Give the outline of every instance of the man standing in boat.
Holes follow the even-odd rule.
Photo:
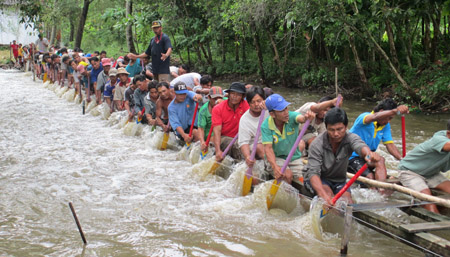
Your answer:
[[[195,102],[198,102],[202,100],[202,96],[191,91],[188,91],[186,86],[183,82],[179,82],[174,85],[174,90],[176,95],[174,100],[168,105],[169,119],[170,123],[178,138],[188,143],[198,141],[199,137],[197,127],[197,117],[194,118],[194,122],[193,127],[192,136],[189,136],[190,128],[192,124],[192,120],[195,112],[196,104]]]
[[[239,126],[239,122],[243,114],[249,109],[249,105],[244,98],[246,93],[245,84],[238,82],[233,82],[229,89],[225,90],[225,93],[228,93],[228,99],[215,106],[212,111],[212,123],[214,136],[213,141],[215,148],[216,161],[220,163],[223,159],[222,152],[231,142],[238,132]],[[238,160],[242,159],[242,155],[238,146],[237,142],[235,142],[229,151],[229,155],[233,158]]]
[[[128,55],[129,58],[135,60],[138,58],[143,58],[151,55],[152,63],[152,67],[154,78],[160,82],[164,81],[167,82],[169,81],[170,68],[169,70],[170,62],[170,56],[172,51],[172,47],[170,39],[167,35],[162,32],[162,26],[160,21],[152,21],[152,27],[154,34],[155,32],[155,37],[151,39],[151,41],[146,51],[139,55],[134,54],[130,53]]]
[[[265,100],[265,105],[270,114],[270,116],[263,123],[261,127],[262,141],[267,160],[271,168],[272,175],[278,180],[283,180],[291,185],[294,176],[297,180],[302,174],[303,164],[300,158],[301,157],[301,153],[297,147],[294,154],[283,175],[281,172],[281,168],[283,165],[299,134],[299,124],[306,122],[307,119],[312,119],[315,115],[311,112],[309,112],[305,115],[295,112],[289,111],[288,106],[291,104],[285,100],[280,94],[273,94]]]
[[[398,160],[402,159],[401,154],[395,145],[392,139],[390,121],[398,114],[404,114],[408,113],[408,107],[404,105],[398,106],[396,102],[389,98],[384,100],[376,106],[372,112],[366,112],[359,115],[355,121],[350,131],[360,136],[363,141],[369,146],[371,151],[374,152],[377,150],[380,140],[384,144],[391,155]],[[362,175],[368,178],[382,181],[386,181],[387,173],[384,159],[382,156],[380,161],[369,165],[369,169],[365,171]],[[348,169],[348,171],[354,174],[364,165],[366,161],[356,153],[354,152],[350,158]]]
[[[401,169],[399,177],[402,184],[407,187],[425,194],[431,195],[431,191],[430,188],[437,189],[450,193],[450,181],[440,173],[450,170],[450,120],[447,121],[447,130],[442,130],[435,133],[432,138],[418,145],[401,160],[398,168]],[[439,214],[439,212],[435,204],[431,203],[423,206],[428,210]]]
[[[348,119],[344,110],[340,108],[333,108],[327,112],[324,118],[326,128],[326,132],[321,134],[312,142],[309,150],[308,163],[305,168],[304,175],[305,187],[310,193],[315,194],[324,199],[328,204],[333,205],[332,198],[345,186],[346,180],[346,174],[350,156],[355,152],[360,156],[364,156],[364,160],[373,163],[377,163],[381,157],[376,153],[371,151],[369,147],[364,143],[358,135],[347,131]],[[350,187],[342,196],[350,203],[352,203]]]
[[[261,113],[262,113],[262,104],[266,98],[264,90],[258,86],[254,86],[247,91],[246,95],[246,99],[249,104],[249,108],[240,119],[239,128],[239,138],[238,142],[240,149],[248,167],[252,167],[256,161],[251,160],[251,151],[255,138]],[[260,134],[256,150],[255,159],[264,160],[264,147],[262,143],[261,135]],[[269,116],[269,112],[264,112],[264,120]],[[258,183],[258,179],[253,179],[254,183]]]

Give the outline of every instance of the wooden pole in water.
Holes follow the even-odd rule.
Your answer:
[[[74,218],[80,234],[84,244],[86,245],[87,243],[86,239],[83,232],[80,224],[76,214],[73,206],[71,202],[69,202],[69,206],[70,208]]]
[[[340,254],[343,255],[347,255],[348,249],[348,244],[350,236],[350,233],[352,221],[353,207],[348,205],[347,205],[345,214],[344,219],[344,231],[341,242],[341,247]]]
[[[35,63],[34,59],[35,53],[34,48],[34,44],[31,45],[32,51],[31,50],[32,58],[32,65],[31,63],[32,67],[33,77],[33,81],[35,81],[36,72],[35,69]]]

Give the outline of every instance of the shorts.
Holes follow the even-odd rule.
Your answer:
[[[160,81],[158,82],[164,82],[162,81],[169,82],[169,74],[154,74],[156,80]]]
[[[175,133],[178,138],[183,141],[184,141],[184,139],[175,129]],[[184,133],[189,134],[190,130],[190,126],[188,126],[184,131]],[[197,126],[194,126],[193,129],[197,129]]]
[[[426,178],[412,171],[406,170],[401,170],[399,174],[399,178],[401,183],[406,187],[419,192],[430,188],[435,188],[440,184],[448,180],[444,175],[440,173],[440,172],[433,176],[429,178]]]
[[[287,169],[289,169],[292,171],[293,175],[293,180],[297,180],[302,177],[302,172],[305,166],[301,158],[300,158],[293,161],[291,160],[292,161],[288,164]],[[285,162],[285,159],[277,157],[276,156],[275,162],[276,160],[276,163],[281,169]],[[273,170],[270,164],[269,164],[267,165],[266,165],[270,174],[270,175],[274,176]]]
[[[362,167],[366,162],[364,158],[358,156],[350,160],[348,166],[347,171],[353,174],[356,174]],[[374,168],[372,167],[368,167],[361,175],[365,177],[367,177],[367,174],[368,176],[370,172],[374,173]]]
[[[238,140],[236,140],[227,154],[233,158],[234,159],[239,161],[244,159],[241,151],[238,145]],[[222,151],[226,151],[224,150],[226,149],[233,139],[232,137],[224,136],[221,137],[221,142],[220,147]]]
[[[322,185],[325,185],[329,187],[332,191],[335,196],[344,186],[345,186],[346,182],[332,182],[328,180],[324,179],[321,178]],[[307,190],[314,195],[316,195],[317,194],[313,188],[310,182],[310,180],[306,180],[305,183],[304,183]],[[351,191],[350,187],[345,191],[351,193]]]

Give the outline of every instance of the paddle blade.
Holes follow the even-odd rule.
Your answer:
[[[200,153],[201,157],[201,160],[203,160],[206,156],[208,152],[209,151],[201,151],[201,155]]]
[[[321,222],[322,218],[326,215],[326,209],[324,214],[323,210],[324,211],[323,207],[323,203],[318,196],[315,196],[312,200],[310,206],[310,211],[311,223],[312,231],[316,238],[322,241],[323,241],[323,237],[322,235],[323,231],[322,229]]]
[[[268,209],[270,209],[274,200],[276,195],[279,188],[279,186],[281,182],[279,182],[275,179],[269,191],[269,193],[266,199],[266,201]]]
[[[188,151],[190,149],[191,143],[186,142],[185,145]]]
[[[169,138],[169,133],[164,133],[163,140],[161,146],[161,150],[166,150],[167,148],[167,146]]]
[[[219,168],[220,164],[221,163],[215,162],[212,166],[209,172],[209,174],[215,174],[216,170]]]
[[[246,196],[251,190],[252,182],[252,177],[247,177],[245,174],[244,176],[244,180],[243,185],[242,196]]]

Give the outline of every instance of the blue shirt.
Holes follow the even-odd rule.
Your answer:
[[[90,66],[91,68],[92,69],[90,73],[91,74],[90,81],[92,85],[93,83],[97,82],[98,75],[103,71],[103,67],[101,63],[100,64],[100,65],[98,69],[93,69],[92,65],[89,65],[88,67],[88,71]]]
[[[175,102],[175,99],[169,104],[168,109],[170,124],[175,132],[178,127],[182,127],[184,131],[191,125],[196,103],[193,99],[196,94],[190,90],[187,94],[185,101],[178,103]],[[197,124],[197,116],[194,122],[194,126],[198,125]]]
[[[112,101],[113,99],[113,95],[112,91],[114,90],[117,83],[119,83],[120,80],[117,80],[115,85],[111,85],[111,80],[110,80],[105,84],[104,97],[110,97]]]
[[[377,121],[366,124],[364,121],[367,116],[374,113],[365,112],[359,115],[355,121],[350,131],[351,132],[356,134],[360,136],[363,141],[367,144],[371,151],[376,151],[381,140],[385,144],[394,143],[391,135],[391,131],[390,122],[386,125],[382,126],[377,126]],[[352,156],[349,158],[352,159],[359,156],[357,153],[353,152]]]
[[[129,76],[129,77],[133,77],[139,74],[142,70],[141,63],[139,58],[138,57],[132,66],[131,67],[129,63],[125,68],[127,72],[130,73]]]

